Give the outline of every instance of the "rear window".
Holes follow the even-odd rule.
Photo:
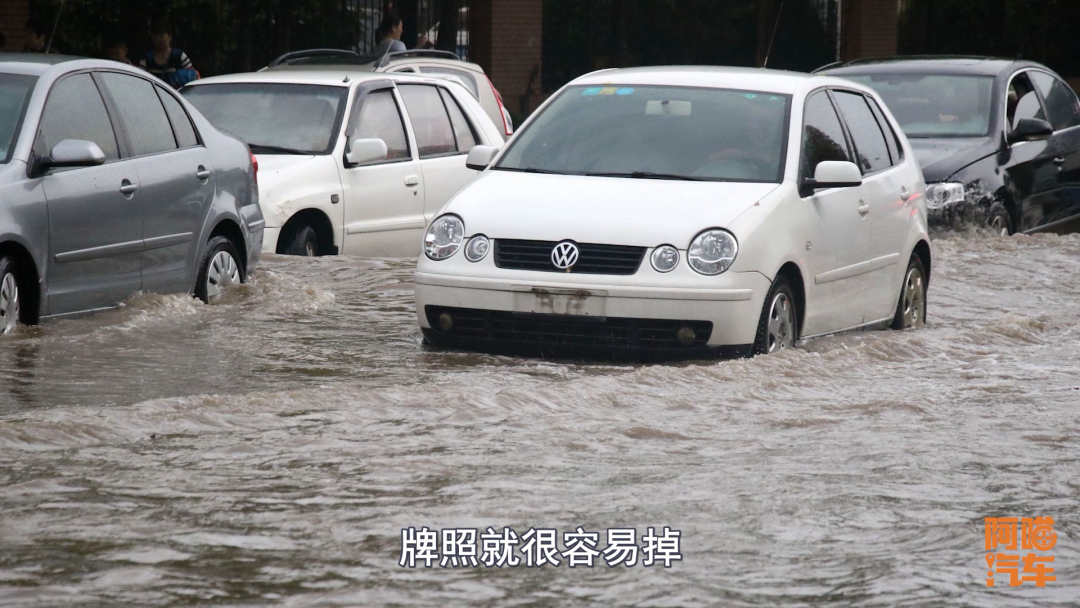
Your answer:
[[[909,138],[962,137],[980,137],[989,135],[993,77],[944,74],[869,74],[859,75],[839,74],[838,76],[872,87],[880,95]]]
[[[32,92],[38,77],[25,75],[9,74],[0,74],[0,163],[8,163],[16,143],[16,138]]]

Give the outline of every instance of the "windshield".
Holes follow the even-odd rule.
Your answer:
[[[0,164],[9,162],[10,158],[16,143],[17,131],[21,123],[32,91],[38,77],[32,76],[0,73]]]
[[[879,93],[909,138],[964,137],[978,137],[989,135],[993,77],[985,76],[906,74],[876,74],[872,75],[838,75],[871,87]]]
[[[309,85],[265,83],[237,83],[190,86],[181,92],[212,124],[241,138],[257,153],[300,154],[329,154],[334,147],[348,89],[344,87]]]
[[[779,183],[782,179],[790,96],[757,92],[702,88],[655,86],[593,87],[577,86],[568,88],[519,134],[495,169],[580,175],[597,175],[640,178]]]

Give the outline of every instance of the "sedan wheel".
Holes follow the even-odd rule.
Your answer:
[[[0,281],[0,334],[5,334],[11,332],[15,327],[19,319],[20,313],[20,303],[18,283],[14,274],[10,271],[4,273]]]
[[[208,298],[215,298],[220,296],[223,289],[241,283],[238,264],[232,255],[226,251],[219,251],[212,260],[207,275],[206,291]]]
[[[767,341],[768,346],[767,353],[772,353],[794,346],[794,329],[795,323],[794,308],[786,293],[778,293],[773,299],[769,315]]]
[[[927,290],[926,277],[922,260],[914,254],[909,262],[896,311],[892,325],[892,329],[901,330],[923,326],[926,320],[927,300]]]
[[[1002,215],[996,215],[989,221],[989,226],[993,231],[1002,236],[1009,236],[1008,220]]]

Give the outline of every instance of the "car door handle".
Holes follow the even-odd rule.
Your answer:
[[[404,184],[409,187],[414,187],[419,185],[419,180],[418,176],[414,175],[410,175],[405,177]]]
[[[134,194],[139,187],[126,179],[124,179],[121,184],[120,188],[120,192],[125,196],[130,198]]]
[[[901,186],[901,201],[907,202],[911,197],[911,193],[907,187]]]
[[[205,166],[200,165],[195,175],[200,180],[205,182],[210,176],[211,172],[204,167]]]
[[[1059,166],[1064,164],[1066,160],[1064,157],[1056,157],[1052,160],[1054,164]]]
[[[869,213],[871,209],[870,205],[866,204],[864,204],[859,207],[858,208],[858,212],[862,215],[864,216]]]

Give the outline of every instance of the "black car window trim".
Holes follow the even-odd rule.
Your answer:
[[[830,87],[821,87],[808,92],[804,98],[802,121],[800,131],[799,164],[798,183],[802,183],[806,179],[812,178],[812,175],[805,175],[803,172],[803,161],[806,149],[806,133],[808,102],[815,96],[819,94],[824,94],[837,117],[843,133],[848,155],[851,159],[854,148],[846,124],[840,114],[835,102],[830,94]]]
[[[473,138],[475,142],[480,142],[481,140],[470,116],[462,106],[462,105],[447,87],[439,85],[435,87],[440,93],[440,98],[451,124],[451,130],[454,136],[457,152],[453,154],[447,153],[445,156],[468,154],[468,150],[462,150],[460,143],[457,138],[457,134],[453,127],[453,120],[450,114],[450,110],[447,106],[447,101],[445,96],[449,96],[453,103],[455,103],[471,132]]]
[[[366,167],[409,162],[416,160],[412,133],[405,115],[405,110],[403,101],[400,97],[393,82],[389,81],[378,81],[356,87],[353,98],[353,105],[349,112],[349,118],[345,128],[345,145],[342,157],[344,168]],[[369,94],[381,91],[390,91],[395,104],[405,137],[408,153],[408,157],[397,159],[388,159],[359,165],[351,163],[344,158],[349,151],[352,137],[356,129],[362,107]]]
[[[114,73],[131,77],[145,81],[153,87],[157,86],[154,81],[141,75],[121,70],[96,69],[91,71],[100,92],[105,101],[106,106],[117,133],[118,140],[123,140],[123,149],[121,153],[121,159],[147,158],[160,155],[173,153],[183,149],[178,146],[170,150],[164,150],[135,156],[131,155],[132,146],[127,129],[124,126],[117,106],[109,88],[100,79],[100,75],[104,73]],[[174,144],[177,140],[176,135],[163,103],[158,99],[161,109],[165,114],[173,136]]]
[[[37,165],[38,156],[36,150],[38,141],[41,136],[42,123],[45,116],[45,110],[56,86],[61,82],[71,77],[81,74],[90,74],[105,107],[117,145],[118,159],[106,159],[103,164],[109,164],[126,160],[128,151],[126,137],[122,137],[118,129],[116,110],[111,105],[111,98],[107,97],[106,92],[102,90],[102,86],[94,76],[96,70],[88,69],[81,69],[68,72],[57,78],[49,85],[49,91],[39,113],[30,153],[30,160],[27,164],[26,171],[28,177],[33,178],[43,176],[38,172]],[[75,171],[94,167],[75,167],[67,170]]]
[[[1043,108],[1043,112],[1048,122],[1053,126],[1053,120],[1048,110],[1049,108],[1046,99],[1038,85],[1029,77],[1029,81],[1037,95]],[[1066,87],[1068,91],[1072,92],[1075,97],[1077,95],[1076,91],[1062,79],[1049,71],[1036,68],[1028,68],[1025,72],[1037,72],[1048,76]],[[1073,129],[1080,128],[1080,123],[1064,129],[1055,129],[1054,133],[1061,133]]]
[[[905,156],[904,150],[899,138],[896,134],[895,130],[882,109],[882,104],[877,103],[877,100],[873,97],[864,93],[864,96],[874,116],[887,140],[891,136],[893,143],[897,150],[898,158],[892,159],[892,148],[887,145],[892,163],[891,168],[903,163]]]
[[[404,84],[411,86],[428,86],[436,89],[436,93],[439,97],[447,119],[447,121],[450,126],[451,133],[454,137],[455,148],[458,148],[457,143],[456,134],[454,134],[452,124],[449,113],[442,100],[442,96],[438,94],[438,89],[443,87],[429,82],[409,82]],[[424,160],[444,158],[467,154],[456,149],[455,151],[419,156],[420,160]],[[404,98],[401,98],[402,104],[404,107]],[[419,155],[419,141],[417,144]]]
[[[854,94],[865,99],[865,93],[856,89],[852,89],[834,86],[829,88],[829,98],[835,109],[849,143],[849,152],[854,152],[854,157],[857,161],[859,158],[858,148],[846,118],[832,94],[836,92],[841,92]],[[864,178],[875,176],[896,168],[897,164],[870,172],[863,172],[863,168],[859,162],[852,161],[858,166]],[[882,133],[883,139],[885,136],[884,131]]]
[[[1003,141],[1008,141],[1008,135],[1011,130],[1011,125],[1008,114],[1008,92],[1015,79],[1022,75],[1028,79],[1028,83],[1033,92],[1036,94],[1036,98],[1039,102],[1041,110],[1044,116],[1044,120],[1049,117],[1044,100],[1038,88],[1027,74],[1036,69],[1029,67],[1019,69],[1011,74],[1006,82],[1002,99],[1002,103]],[[1017,145],[1031,143],[1026,141],[1021,141],[1010,145]]]
[[[180,95],[170,88],[168,88],[152,83],[158,95],[170,95],[173,99],[179,103],[181,109],[195,133],[196,143],[194,146],[180,146],[180,140],[176,126],[173,122],[173,118],[166,107],[166,115],[173,130],[174,136],[177,142],[178,149],[182,150],[194,147],[205,147],[205,143],[197,126],[184,105]]]

